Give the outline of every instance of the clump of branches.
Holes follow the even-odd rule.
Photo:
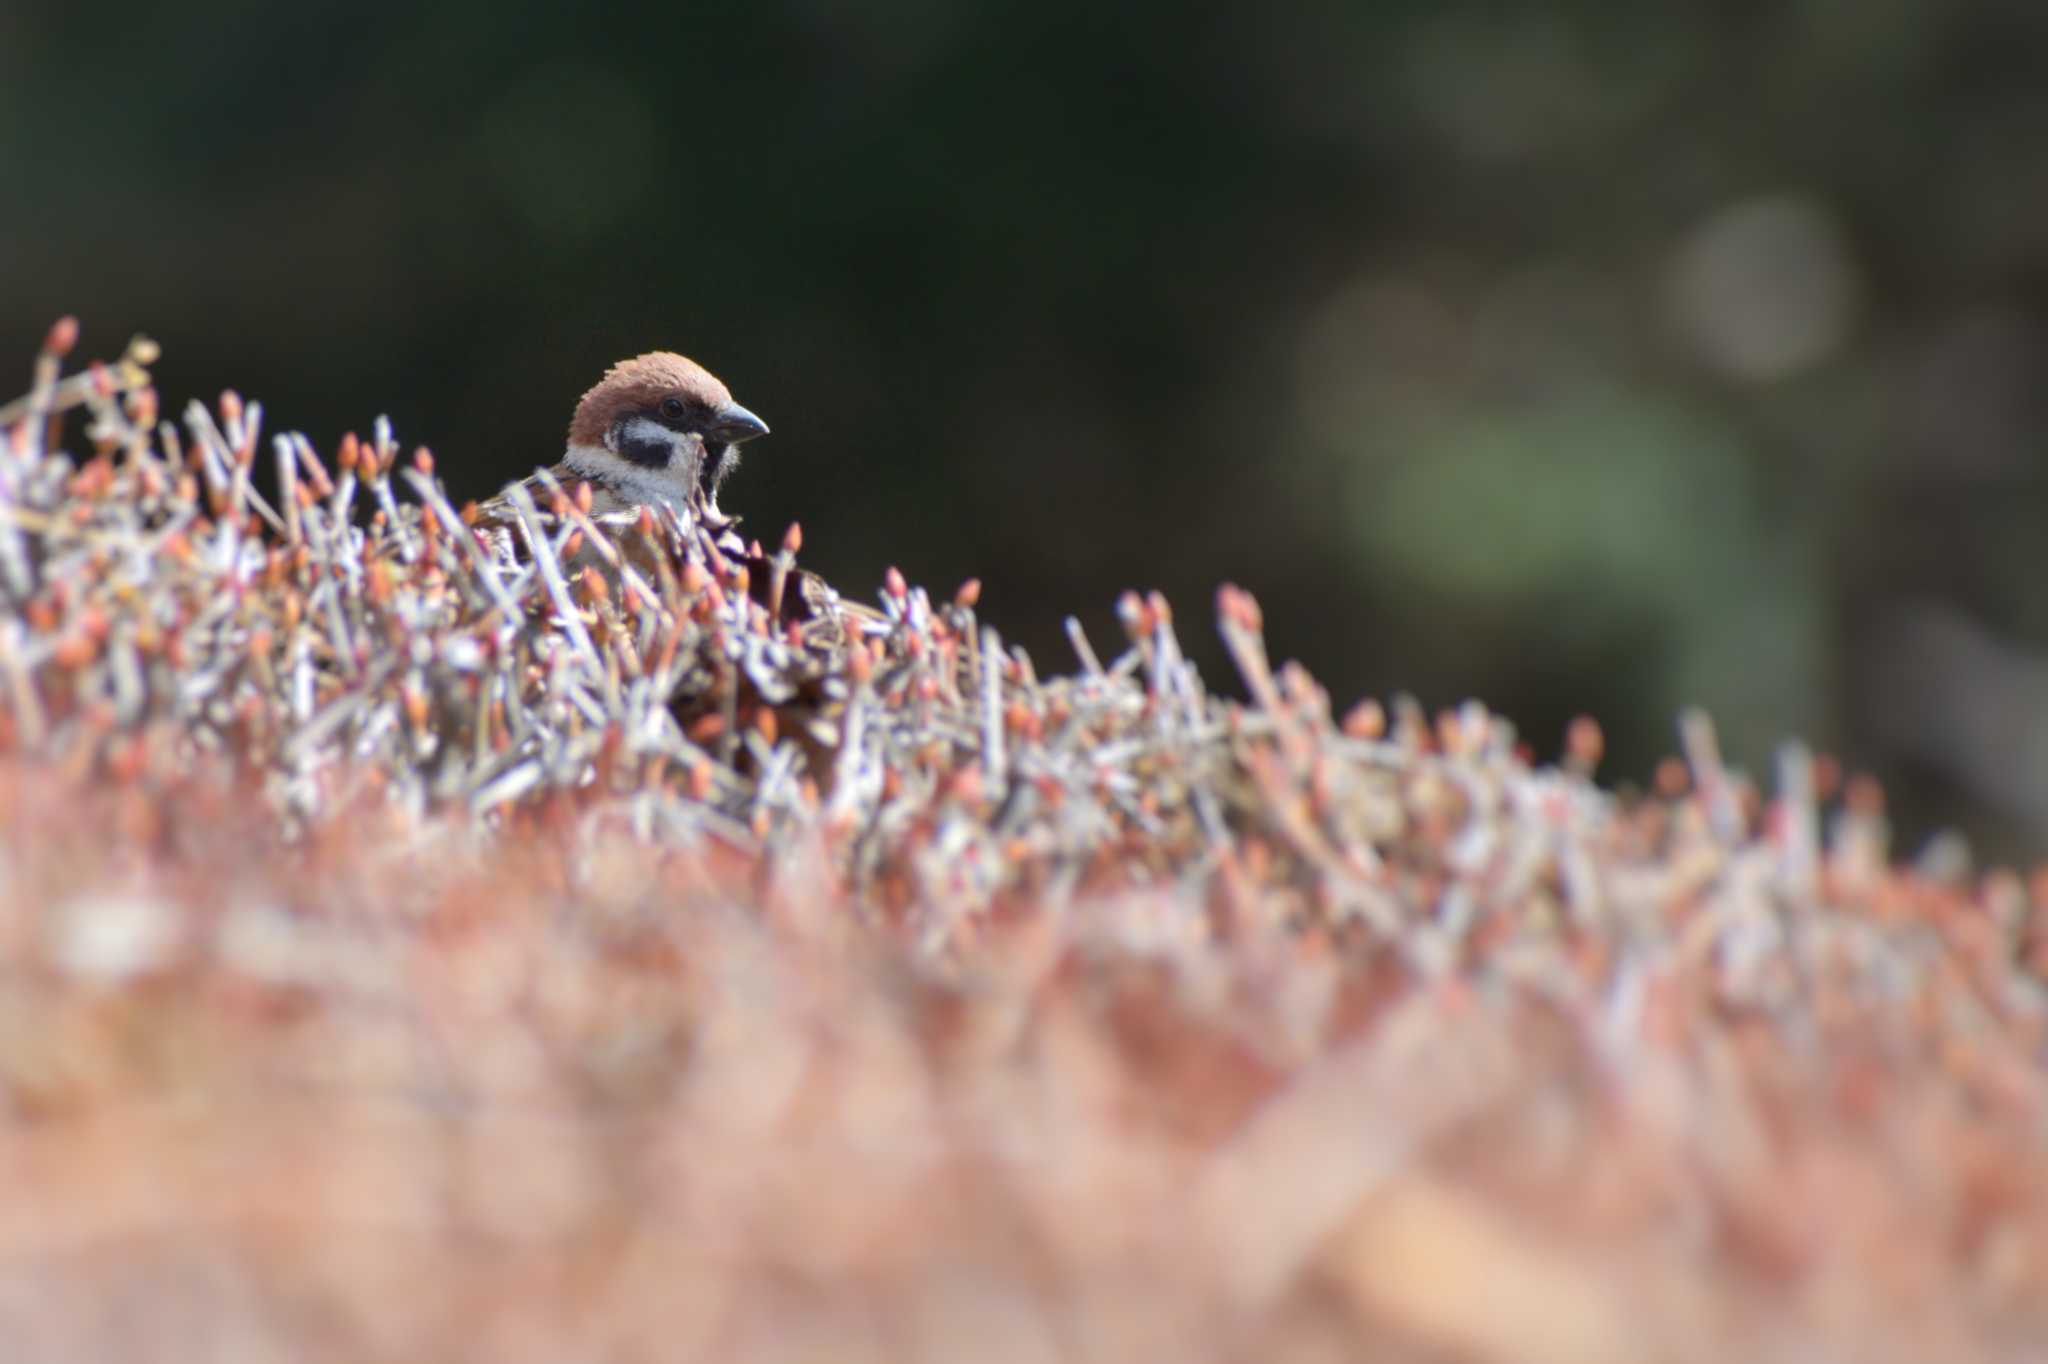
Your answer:
[[[1432,736],[1419,714],[1405,712],[1392,735],[1373,706],[1336,725],[1324,693],[1300,669],[1269,666],[1252,598],[1229,587],[1219,597],[1220,623],[1253,704],[1215,696],[1183,655],[1167,603],[1129,593],[1119,606],[1126,639],[1107,663],[1072,621],[1078,672],[1048,679],[977,616],[978,582],[938,602],[891,569],[875,615],[796,614],[788,589],[802,537],[793,527],[774,552],[736,556],[686,510],[594,521],[576,488],[520,510],[527,560],[508,566],[486,552],[440,484],[424,447],[405,457],[385,420],[324,459],[300,433],[265,434],[262,407],[226,392],[215,410],[191,402],[178,426],[160,418],[142,341],[114,364],[60,379],[70,327],[53,332],[31,394],[10,408],[0,545],[0,669],[6,676],[5,738],[14,749],[131,782],[213,753],[252,773],[273,809],[295,825],[317,820],[366,782],[410,812],[457,811],[486,824],[550,794],[605,808],[648,839],[686,845],[711,836],[751,855],[823,835],[864,895],[917,911],[934,938],[1008,891],[1068,896],[1079,886],[1175,885],[1200,895],[1228,868],[1241,875],[1250,837],[1259,874],[1299,899],[1292,916],[1366,924],[1393,944],[1406,941],[1387,856],[1409,832],[1410,798],[1445,807],[1498,807],[1508,782],[1558,783],[1515,762],[1509,726],[1475,707]],[[1485,793],[1413,777],[1436,740],[1497,770]],[[87,450],[74,458],[53,444],[70,409],[82,409]]]

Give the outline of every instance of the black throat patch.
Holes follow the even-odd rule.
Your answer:
[[[699,472],[699,482],[707,494],[715,494],[720,483],[736,462],[736,447],[731,444],[708,447]]]

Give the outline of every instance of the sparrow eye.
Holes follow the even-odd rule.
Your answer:
[[[680,420],[685,414],[685,405],[678,397],[668,397],[660,404],[660,411],[663,417],[672,420]]]

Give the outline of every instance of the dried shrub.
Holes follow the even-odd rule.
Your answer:
[[[567,491],[530,515],[530,564],[505,570],[479,553],[423,454],[405,462],[384,425],[325,460],[234,396],[159,423],[145,345],[66,378],[60,326],[25,398],[0,410],[0,811],[0,1330],[12,1358],[1334,1358],[1558,1360],[2021,1357],[2048,1331],[2041,1055],[2048,882],[1888,863],[1880,794],[1789,748],[1768,799],[1721,763],[1703,716],[1652,793],[1624,799],[1597,788],[1598,727],[1575,726],[1560,766],[1534,764],[1498,715],[1362,705],[1341,718],[1302,670],[1268,664],[1256,603],[1226,587],[1216,614],[1248,699],[1213,694],[1184,659],[1166,602],[1127,595],[1121,649],[1105,661],[1076,629],[1077,671],[1047,678],[978,619],[976,587],[939,602],[891,574],[876,623],[786,610],[797,541],[735,557],[685,515],[600,527]]]

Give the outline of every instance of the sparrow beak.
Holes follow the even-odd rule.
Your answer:
[[[770,429],[765,422],[749,410],[735,403],[728,402],[715,412],[712,423],[706,432],[707,436],[719,443],[737,444],[768,433]]]

